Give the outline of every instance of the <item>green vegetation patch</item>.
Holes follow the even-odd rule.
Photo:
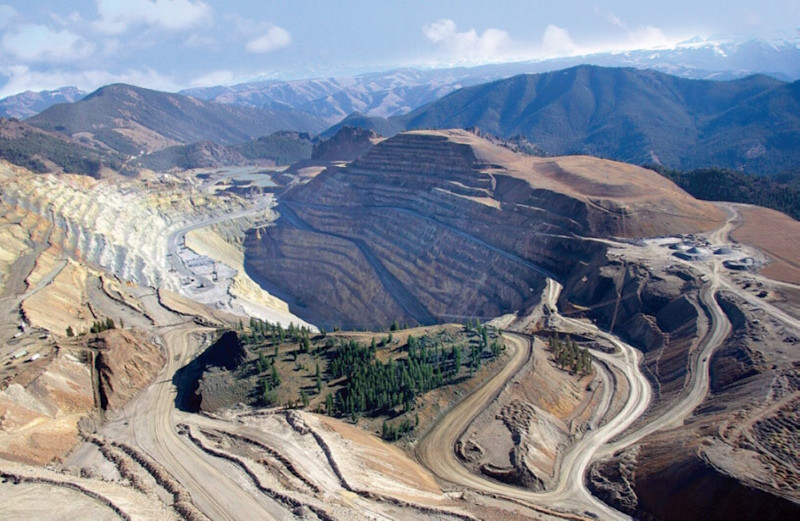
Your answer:
[[[242,322],[235,333],[248,358],[222,378],[215,372],[216,381],[228,381],[231,388],[240,388],[244,381],[251,390],[246,401],[252,405],[304,408],[355,422],[362,420],[376,429],[385,421],[382,434],[386,440],[395,440],[413,430],[419,421],[415,414],[420,403],[431,390],[463,383],[473,376],[486,364],[498,358],[505,349],[499,332],[476,322],[466,326],[448,325],[403,330],[395,323],[387,333],[312,333],[308,328],[291,325],[287,328],[253,318],[246,327]],[[200,399],[206,403],[224,403],[225,390],[217,384],[207,387],[220,396],[205,396]]]
[[[117,170],[122,169],[122,159],[115,154],[97,151],[44,134],[36,133],[30,133],[17,139],[0,138],[0,158],[37,173],[43,173],[49,170],[44,160],[51,161],[67,173],[87,175],[97,177],[104,166]]]
[[[800,219],[800,173],[787,173],[773,177],[748,175],[737,171],[715,168],[701,169],[683,172],[658,166],[649,166],[649,168],[669,179],[693,196],[703,200],[753,204],[773,209],[784,213],[795,219]]]

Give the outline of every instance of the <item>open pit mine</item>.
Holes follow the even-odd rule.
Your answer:
[[[545,519],[796,519],[800,514],[800,275],[800,224],[784,215],[745,205],[698,201],[652,170],[593,157],[532,157],[464,130],[419,130],[383,139],[346,128],[301,164],[284,170],[210,168],[124,177],[108,171],[98,178],[60,173],[35,173],[0,161],[0,517],[4,519]]]

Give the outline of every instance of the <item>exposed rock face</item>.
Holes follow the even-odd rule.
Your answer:
[[[594,492],[607,502],[639,519],[792,519],[800,515],[800,480],[797,474],[800,424],[797,412],[800,402],[800,370],[785,351],[797,334],[787,328],[771,332],[759,325],[758,311],[731,294],[721,293],[717,299],[731,324],[732,330],[723,345],[714,353],[710,368],[710,393],[683,426],[647,436],[636,446],[592,467],[588,481]],[[665,348],[658,364],[654,363],[653,352],[645,353],[645,363],[656,377],[654,389],[662,391],[657,401],[664,404],[668,395],[678,392],[685,377],[688,353],[683,343]],[[665,330],[671,325],[667,318],[661,319],[669,309],[679,315],[689,310],[686,304],[692,301],[691,292],[665,306],[659,316],[659,326]],[[689,313],[687,320],[702,325],[703,319],[693,321]]]
[[[235,332],[226,332],[211,346],[191,362],[176,372],[172,382],[177,386],[176,407],[190,412],[207,411],[214,411],[221,408],[228,407],[245,400],[247,393],[252,392],[252,387],[246,379],[239,382],[233,380],[232,372],[247,360],[247,353],[239,341]]]
[[[656,174],[627,165],[590,158],[536,158],[520,155],[464,131],[421,131],[402,134],[379,144],[345,168],[332,168],[286,194],[277,210],[282,215],[275,227],[251,231],[246,240],[246,268],[253,278],[283,297],[293,298],[297,315],[323,326],[367,327],[386,326],[392,319],[423,324],[474,317],[491,317],[524,309],[537,299],[546,274],[565,281],[580,264],[606,251],[604,245],[580,237],[639,236],[704,229],[722,216],[712,206],[696,201]]]
[[[591,488],[601,498],[637,519],[648,520],[709,520],[754,519],[775,520],[796,518],[800,512],[800,504],[772,494],[721,469],[701,449],[661,437],[658,443],[654,440],[635,452],[635,457],[628,452],[611,461],[596,465],[590,473]]]
[[[673,272],[655,273],[638,265],[600,258],[573,273],[565,286],[564,302],[579,306],[602,327],[620,336],[644,353],[645,374],[650,377],[655,398],[650,410],[666,405],[681,392],[685,384],[687,362],[698,336],[707,323],[707,318],[698,301],[699,283],[688,274],[676,268]]]
[[[124,330],[111,330],[103,333],[91,346],[100,350],[95,360],[99,381],[100,406],[105,409],[119,409],[150,382],[165,362],[164,354],[156,346],[145,339],[143,334]]]
[[[317,161],[351,161],[363,155],[382,139],[380,135],[373,131],[349,126],[344,126],[332,137],[328,140],[315,145],[312,154],[312,160]]]
[[[0,392],[0,458],[42,465],[61,456],[75,446],[79,419],[92,411],[95,405],[91,368],[86,353],[58,349],[47,357],[42,357],[37,363],[29,364],[24,372]]]

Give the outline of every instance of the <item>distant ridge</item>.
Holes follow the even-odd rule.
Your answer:
[[[88,92],[72,87],[63,87],[55,90],[35,92],[28,91],[4,98],[0,102],[0,117],[22,119],[30,117],[58,103],[69,103],[77,101],[86,96]]]
[[[343,127],[354,127],[372,131],[383,136],[393,136],[403,130],[401,122],[377,116],[370,116],[362,114],[358,112],[354,112],[338,123],[332,126],[320,134],[323,137],[329,138],[337,134]]]
[[[44,131],[19,120],[0,118],[0,159],[8,161],[36,173],[55,172],[73,173],[98,177],[102,175],[104,168],[108,167],[126,175],[135,175],[136,171],[125,167],[124,158],[118,153],[98,147],[87,146],[61,134]]]
[[[289,131],[279,131],[267,136],[235,145],[223,146],[207,141],[196,142],[186,145],[178,145],[159,150],[142,156],[138,160],[138,165],[157,171],[166,171],[173,168],[186,169],[260,164],[269,165],[289,165],[311,157],[314,141],[308,134]]]
[[[102,143],[109,148],[130,155],[136,155],[176,145],[207,141],[222,145],[241,143],[281,130],[291,130],[317,133],[326,126],[317,118],[306,113],[291,110],[275,111],[258,108],[228,105],[200,100],[177,94],[172,94],[121,84],[101,88],[76,103],[55,105],[26,121],[30,124],[49,131],[59,132],[80,139]]]
[[[386,118],[407,113],[458,89],[525,74],[545,73],[585,64],[607,67],[625,67],[654,70],[684,78],[726,80],[741,78],[756,74],[765,74],[781,80],[794,81],[800,79],[800,44],[796,39],[767,41],[760,39],[740,41],[694,38],[669,48],[632,50],[624,52],[604,52],[585,55],[474,66],[424,69],[405,68],[346,77],[251,81],[235,85],[195,88],[181,92],[198,98],[226,103],[272,108],[292,108],[313,114],[333,125],[354,111],[368,116]]]
[[[389,118],[392,123],[403,129],[478,127],[482,130],[505,138],[521,135],[549,154],[585,154],[639,164],[658,164],[681,170],[714,166],[754,173],[777,173],[800,166],[800,82],[788,84],[770,77],[758,75],[730,81],[690,80],[648,70],[580,66],[556,72],[520,76],[459,90],[403,116]]]

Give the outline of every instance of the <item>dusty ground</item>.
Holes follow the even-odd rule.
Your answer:
[[[476,472],[525,487],[541,490],[552,484],[557,470],[556,465],[562,450],[578,438],[587,427],[600,395],[587,389],[596,389],[601,385],[599,377],[573,375],[556,367],[551,354],[542,341],[534,341],[533,361],[512,380],[506,389],[472,424],[459,441],[458,455]]]
[[[25,483],[13,484],[7,482],[0,484],[0,501],[3,505],[2,510],[3,516],[7,519],[15,519],[68,520],[82,518],[101,520],[115,520],[119,518],[111,509],[78,492],[62,487],[39,483]],[[47,501],[41,501],[42,497],[47,497]]]
[[[800,284],[800,223],[782,213],[769,209],[752,206],[737,205],[742,215],[742,224],[733,232],[732,237],[736,240],[749,244],[762,250],[770,256],[772,262],[760,272],[765,276],[780,281]]]
[[[11,183],[7,174],[0,223],[0,272],[5,273],[0,302],[0,351],[5,361],[0,399],[0,473],[9,479],[0,485],[0,517],[58,517],[80,512],[102,519],[117,509],[136,518],[211,518],[462,519],[507,519],[548,516],[522,504],[475,493],[433,476],[409,457],[418,444],[416,432],[394,447],[374,437],[382,419],[360,420],[360,427],[308,412],[232,407],[214,415],[175,411],[174,373],[205,349],[215,334],[210,326],[236,326],[234,311],[272,307],[279,314],[287,310],[243,277],[243,262],[234,230],[223,223],[253,218],[248,212],[217,215],[218,202],[176,178],[150,179],[152,192],[130,184],[115,192],[101,181],[55,176],[31,177],[30,187]],[[462,385],[433,392],[419,406],[421,429],[445,416],[459,399],[480,394],[489,405],[462,438],[464,450],[483,454],[474,462],[496,480],[488,490],[481,475],[453,473],[482,490],[507,493],[496,481],[504,481],[510,468],[528,469],[520,480],[529,490],[513,489],[510,498],[539,498],[556,506],[579,497],[585,468],[563,462],[574,452],[588,465],[593,443],[608,443],[648,407],[634,349],[597,349],[595,373],[580,379],[555,368],[541,344],[535,344],[532,363],[509,356],[489,365]],[[797,328],[774,311],[775,288],[756,286],[743,294],[743,327],[729,311],[734,333],[710,326],[700,333],[725,337],[717,356],[714,338],[695,345],[687,358],[688,374],[676,414],[659,425],[667,448],[675,426],[695,424],[698,438],[675,451],[698,450],[726,473],[749,473],[755,487],[776,487],[797,495]],[[546,188],[604,204],[632,219],[630,228],[620,227],[623,236],[648,232],[639,214],[659,211],[662,203],[690,214],[678,225],[703,229],[720,219],[720,212],[659,181],[648,187],[635,167],[583,158],[531,160],[509,174]],[[727,285],[729,273],[716,271],[723,257],[677,262],[665,244],[616,245],[621,250],[638,248],[642,268],[656,275],[673,263],[685,264],[691,279]],[[108,316],[146,333],[121,332],[116,344],[137,354],[115,353],[111,342],[89,342],[89,337],[63,338],[67,324],[82,329]],[[280,363],[287,376],[286,397],[298,395],[300,387],[313,387],[314,357],[303,354],[295,361],[284,351]],[[794,238],[755,233],[773,259],[794,258]],[[142,225],[128,237],[108,208],[127,205],[125,218]],[[533,497],[529,489],[548,488],[559,468],[569,469],[567,486]],[[24,511],[26,502],[46,493],[64,508]],[[502,163],[504,152],[477,143],[475,150],[483,161]],[[601,511],[591,498],[570,508],[574,519]],[[55,462],[55,472],[12,463],[12,459],[41,464]],[[48,193],[55,193],[57,219],[48,215]],[[308,407],[313,410],[334,387],[327,385]],[[496,389],[483,385],[501,375],[511,379]],[[722,244],[721,236],[711,235],[700,249]],[[749,400],[741,412],[729,409],[743,395]],[[471,144],[472,136],[455,131],[451,139]],[[735,379],[754,368],[757,374],[739,386]],[[401,340],[380,357],[400,356]],[[662,198],[652,205],[643,188],[651,188]],[[660,420],[655,414],[634,427],[644,429]],[[703,304],[716,312],[713,289]],[[670,452],[647,449],[659,455],[668,467]],[[574,332],[593,325],[571,321]],[[736,334],[756,343],[736,344]],[[81,430],[84,442],[70,452]],[[522,369],[504,374],[511,362]],[[175,290],[152,291],[160,283]],[[219,297],[226,301],[217,309],[211,307]],[[792,300],[791,286],[786,286],[785,299]],[[367,342],[371,334],[353,334]],[[238,209],[248,203],[228,201]],[[256,212],[266,217],[268,204]],[[409,330],[394,333],[400,340]]]

